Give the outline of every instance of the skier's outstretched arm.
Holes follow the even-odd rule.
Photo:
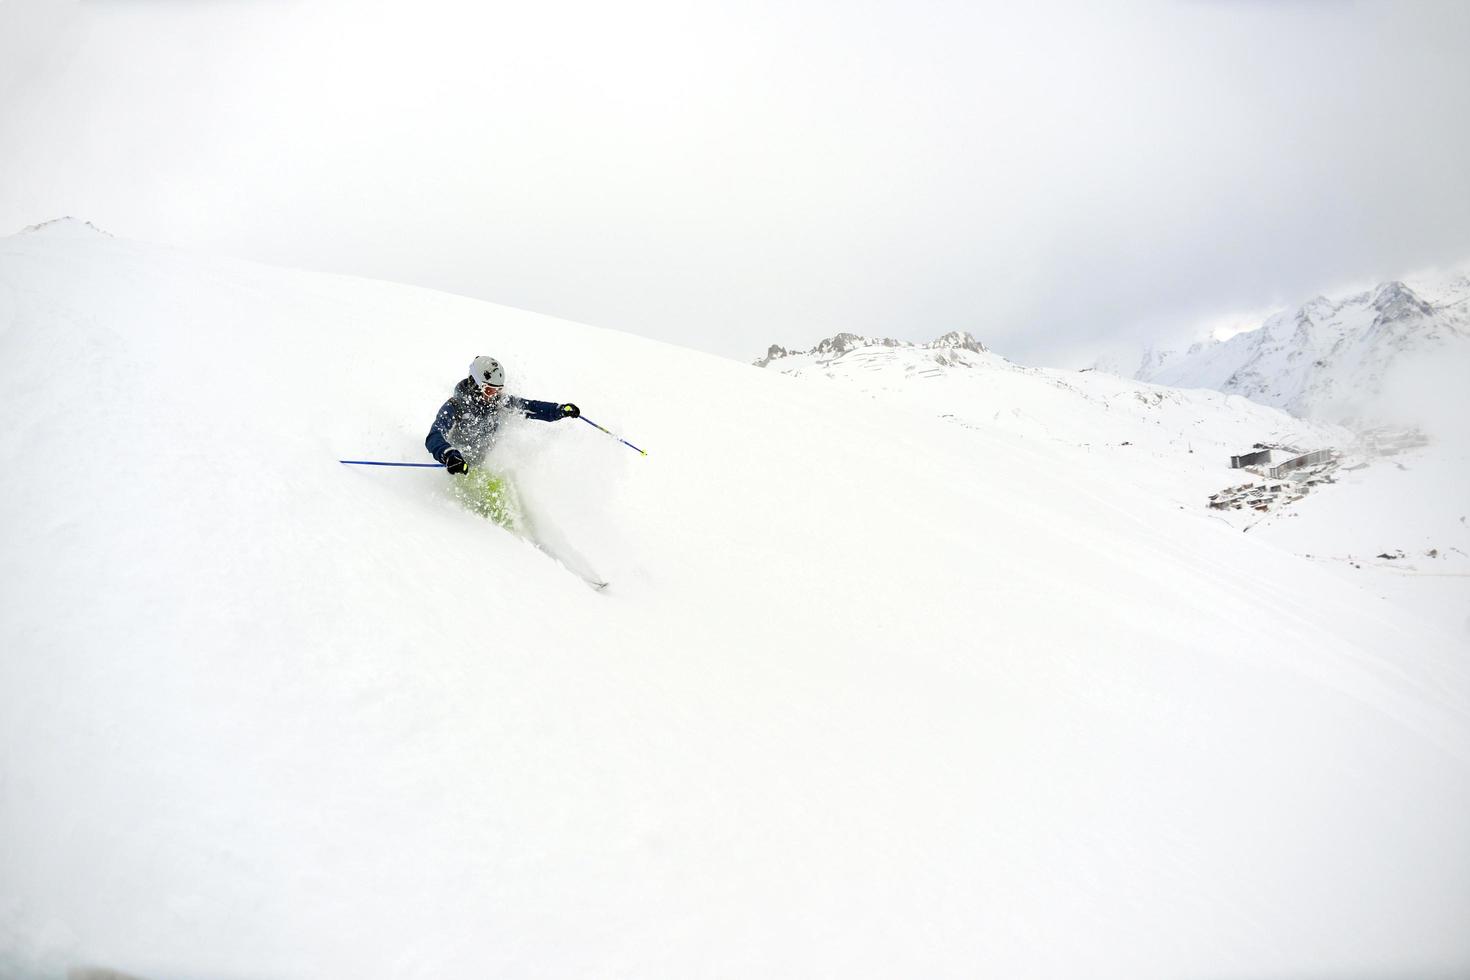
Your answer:
[[[444,453],[453,447],[448,435],[458,420],[457,414],[453,400],[445,402],[438,412],[425,441],[426,449],[437,462],[444,462]]]
[[[513,402],[514,407],[529,418],[542,421],[554,421],[564,418],[576,418],[580,416],[580,411],[576,405],[571,403],[556,403],[545,401],[515,398]]]

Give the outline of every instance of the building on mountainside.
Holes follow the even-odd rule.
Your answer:
[[[1261,463],[1269,463],[1271,459],[1271,449],[1260,449],[1250,453],[1231,457],[1231,469],[1237,469]]]

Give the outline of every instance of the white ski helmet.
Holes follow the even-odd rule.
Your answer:
[[[473,359],[469,371],[469,379],[477,386],[491,385],[497,387],[502,387],[505,383],[505,372],[500,362],[492,357],[481,355]]]

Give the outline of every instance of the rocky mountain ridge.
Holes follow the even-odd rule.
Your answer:
[[[846,332],[842,332],[821,341],[809,350],[789,350],[777,344],[771,345],[766,354],[752,363],[759,367],[766,367],[783,358],[796,357],[808,357],[818,362],[828,361],[862,348],[871,347],[948,350],[962,350],[985,354],[989,350],[967,331],[950,331],[928,343],[920,345],[891,338],[873,338]]]

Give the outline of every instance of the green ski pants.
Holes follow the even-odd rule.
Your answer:
[[[455,495],[465,507],[513,532],[519,532],[523,524],[523,516],[519,498],[514,486],[508,477],[502,476],[481,467],[472,467],[464,475],[452,478]]]

